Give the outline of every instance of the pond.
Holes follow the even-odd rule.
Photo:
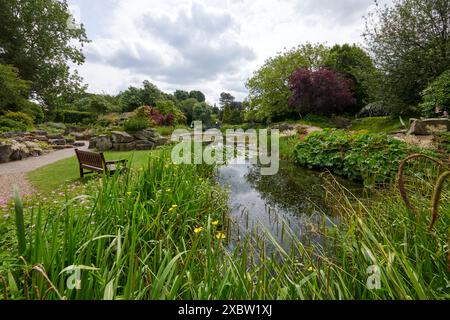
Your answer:
[[[287,248],[292,244],[284,235],[285,229],[289,228],[295,236],[305,244],[320,244],[323,240],[319,229],[339,223],[338,217],[327,214],[327,208],[325,204],[325,191],[323,187],[323,179],[319,172],[306,169],[297,166],[291,162],[281,160],[279,172],[272,176],[261,176],[259,166],[250,163],[225,165],[219,168],[218,180],[221,185],[229,190],[229,200],[231,225],[229,246],[233,248],[235,243],[256,228],[270,232],[282,246]],[[340,180],[353,190],[362,189],[359,185]]]

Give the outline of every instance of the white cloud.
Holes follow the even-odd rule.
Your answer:
[[[72,4],[77,4],[81,10],[80,15],[93,42],[86,47],[87,63],[80,68],[80,72],[90,86],[90,91],[115,93],[131,85],[137,85],[146,78],[168,92],[177,89],[202,90],[211,103],[217,102],[221,91],[229,91],[239,99],[246,98],[245,81],[266,59],[280,51],[307,42],[326,42],[331,45],[335,43],[360,42],[364,24],[362,17],[372,4],[373,0],[257,0],[165,0],[118,0],[108,1],[68,0]]]

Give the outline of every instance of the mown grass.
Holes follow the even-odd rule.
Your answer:
[[[78,162],[75,156],[74,157],[68,158],[35,170],[26,175],[35,188],[42,193],[48,193],[52,191],[57,190],[64,185],[70,184],[80,179]],[[133,168],[140,168],[147,164],[150,153],[149,151],[135,151],[131,152],[104,152],[106,161],[124,159],[129,160]],[[89,175],[88,177],[82,181],[86,181],[90,179]]]
[[[370,133],[390,133],[401,130],[406,128],[402,124],[399,118],[385,117],[368,117],[366,118],[356,119],[352,121],[351,129],[356,131],[360,130],[364,130]]]

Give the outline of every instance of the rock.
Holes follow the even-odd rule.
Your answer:
[[[33,139],[35,141],[49,142],[47,141],[49,140],[47,136],[42,136],[36,135],[38,136],[34,136]]]
[[[150,150],[154,148],[155,147],[155,143],[151,141],[145,140],[139,140],[135,142],[135,149],[138,150]]]
[[[429,135],[448,132],[450,131],[450,119],[439,118],[437,119],[411,119],[411,126],[408,132],[409,135]]]
[[[66,140],[64,139],[49,139],[48,142],[49,144],[54,145],[64,145],[66,144]]]
[[[92,138],[89,140],[89,144],[88,149],[95,149],[96,147],[97,138]]]
[[[71,144],[75,143],[75,140],[71,138],[67,138],[65,139],[66,143],[67,144]]]
[[[30,152],[30,156],[36,157],[39,156],[43,155],[43,153],[44,153],[42,149],[38,147],[38,148],[31,149]]]
[[[111,149],[112,149],[113,145],[110,137],[105,135],[103,135],[96,138],[95,147],[97,150],[102,151],[107,151]]]
[[[52,135],[48,135],[48,139],[51,140],[60,140],[64,139],[64,136],[61,134],[56,134]]]
[[[33,134],[35,136],[47,136],[48,134],[48,132],[44,130],[35,130],[30,133]]]
[[[29,149],[33,149],[40,148],[40,147],[37,143],[29,141],[25,141],[23,144]]]
[[[160,137],[156,139],[155,142],[155,146],[160,146],[164,145],[168,143],[169,139],[164,137]]]
[[[26,146],[25,144],[16,142],[12,144],[12,153],[10,156],[10,160],[12,161],[16,161],[21,160],[29,156],[30,151],[29,150]]]
[[[129,134],[125,132],[115,131],[113,131],[112,134],[112,139],[113,143],[118,144],[129,143],[134,141],[135,140],[134,137]]]
[[[90,140],[95,134],[93,130],[86,130],[82,132],[72,132],[71,134],[77,141],[84,140]]]
[[[84,144],[86,143],[82,142],[77,141],[79,142],[75,142],[71,145],[74,147],[83,147],[86,145]]]
[[[127,143],[113,143],[113,150],[116,151],[130,151],[135,150],[136,145],[135,142],[131,142]]]
[[[153,129],[144,129],[134,134],[134,136],[136,139],[137,140],[143,140],[154,141],[155,139],[158,135]]]
[[[10,144],[6,144],[0,143],[0,163],[4,163],[8,162],[12,153],[13,152],[12,147]]]

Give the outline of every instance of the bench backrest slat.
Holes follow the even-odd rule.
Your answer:
[[[80,165],[87,165],[102,169],[105,167],[105,161],[103,153],[96,153],[78,150],[79,149],[75,149],[76,154]]]

